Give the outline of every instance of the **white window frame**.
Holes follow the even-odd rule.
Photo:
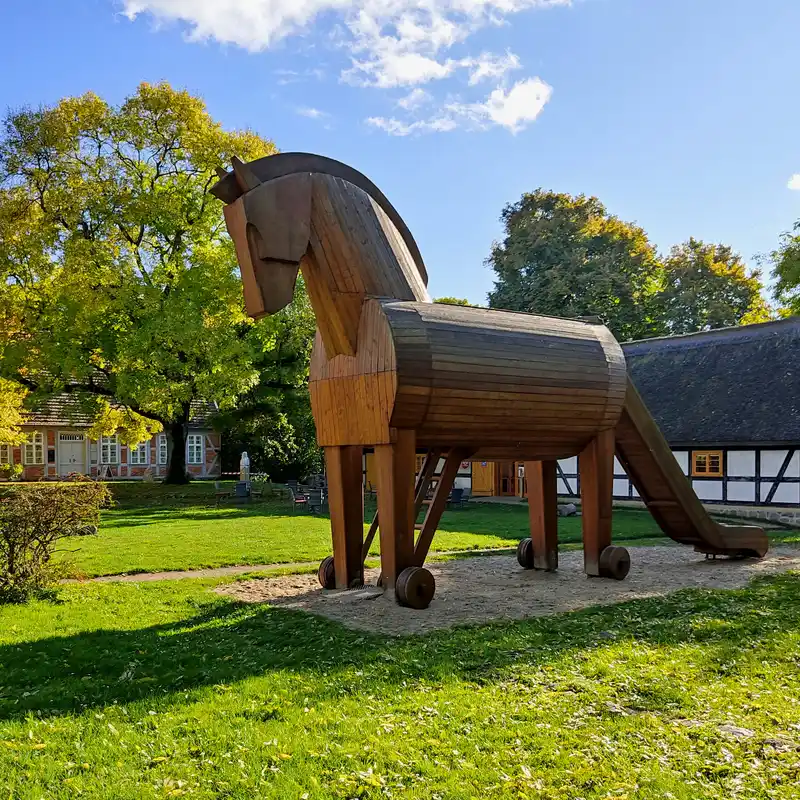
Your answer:
[[[187,434],[187,465],[198,466],[203,465],[204,453],[204,442],[205,436],[202,434]],[[198,458],[198,460],[192,460],[193,452]]]
[[[150,450],[150,442],[148,439],[147,441],[138,443],[139,444],[129,446],[129,464],[135,466],[146,466],[149,464]]]
[[[44,434],[40,431],[29,434],[23,446],[23,466],[35,466],[44,465]]]
[[[115,466],[120,464],[120,448],[118,436],[119,435],[115,434],[111,436],[102,436],[100,442],[100,461],[101,465]]]
[[[157,446],[157,464],[160,466],[166,466],[168,462],[168,442],[166,434],[163,433],[158,435]]]
[[[0,443],[0,466],[13,465],[13,446],[9,444]]]

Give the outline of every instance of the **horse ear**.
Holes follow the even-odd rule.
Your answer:
[[[244,162],[236,156],[232,156],[232,163],[233,171],[240,190],[244,193],[248,192],[259,186],[261,182],[250,167]]]

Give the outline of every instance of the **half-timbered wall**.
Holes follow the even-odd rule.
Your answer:
[[[104,479],[131,479],[160,478],[166,475],[167,465],[160,453],[159,440],[166,434],[156,434],[143,448],[129,447],[110,437],[100,441],[90,440],[80,428],[60,427],[39,427],[30,430],[29,434],[41,434],[41,448],[36,439],[26,448],[26,444],[14,446],[3,451],[3,455],[10,451],[12,465],[22,465],[21,479],[29,481],[62,477],[71,473],[78,473]],[[191,428],[188,435],[194,437],[191,449],[187,440],[187,469],[195,477],[218,477],[221,472],[220,455],[222,438],[218,432]]]
[[[674,449],[673,453],[699,498],[708,503],[795,506],[800,505],[800,444],[794,447],[749,449],[745,448],[711,447]],[[558,490],[561,495],[578,496],[580,490],[576,457],[558,462]],[[698,451],[722,453],[722,476],[703,477],[692,473],[692,454]],[[614,495],[616,499],[638,499],[638,494],[619,463],[615,458]]]

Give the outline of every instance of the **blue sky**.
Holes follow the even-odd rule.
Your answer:
[[[319,152],[350,163],[374,179],[404,216],[426,257],[433,295],[459,295],[483,303],[493,275],[482,263],[501,230],[498,218],[504,204],[537,187],[597,195],[615,215],[640,223],[661,250],[692,236],[730,244],[748,260],[775,247],[779,235],[800,216],[800,61],[797,57],[800,2],[792,0],[429,0],[40,0],[0,5],[0,106],[48,103],[89,90],[117,103],[140,82],[164,80],[204,97],[211,113],[227,127],[249,127],[274,140],[280,149]]]

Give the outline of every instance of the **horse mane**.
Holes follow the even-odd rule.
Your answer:
[[[263,183],[293,174],[304,173],[316,173],[342,179],[359,188],[372,198],[396,227],[409,251],[425,285],[429,284],[427,271],[418,247],[408,227],[400,215],[379,188],[362,173],[343,163],[327,157],[309,153],[293,152],[267,156],[247,163],[247,167],[258,180]],[[229,171],[209,190],[213,195],[227,204],[235,202],[243,193],[233,171]]]

